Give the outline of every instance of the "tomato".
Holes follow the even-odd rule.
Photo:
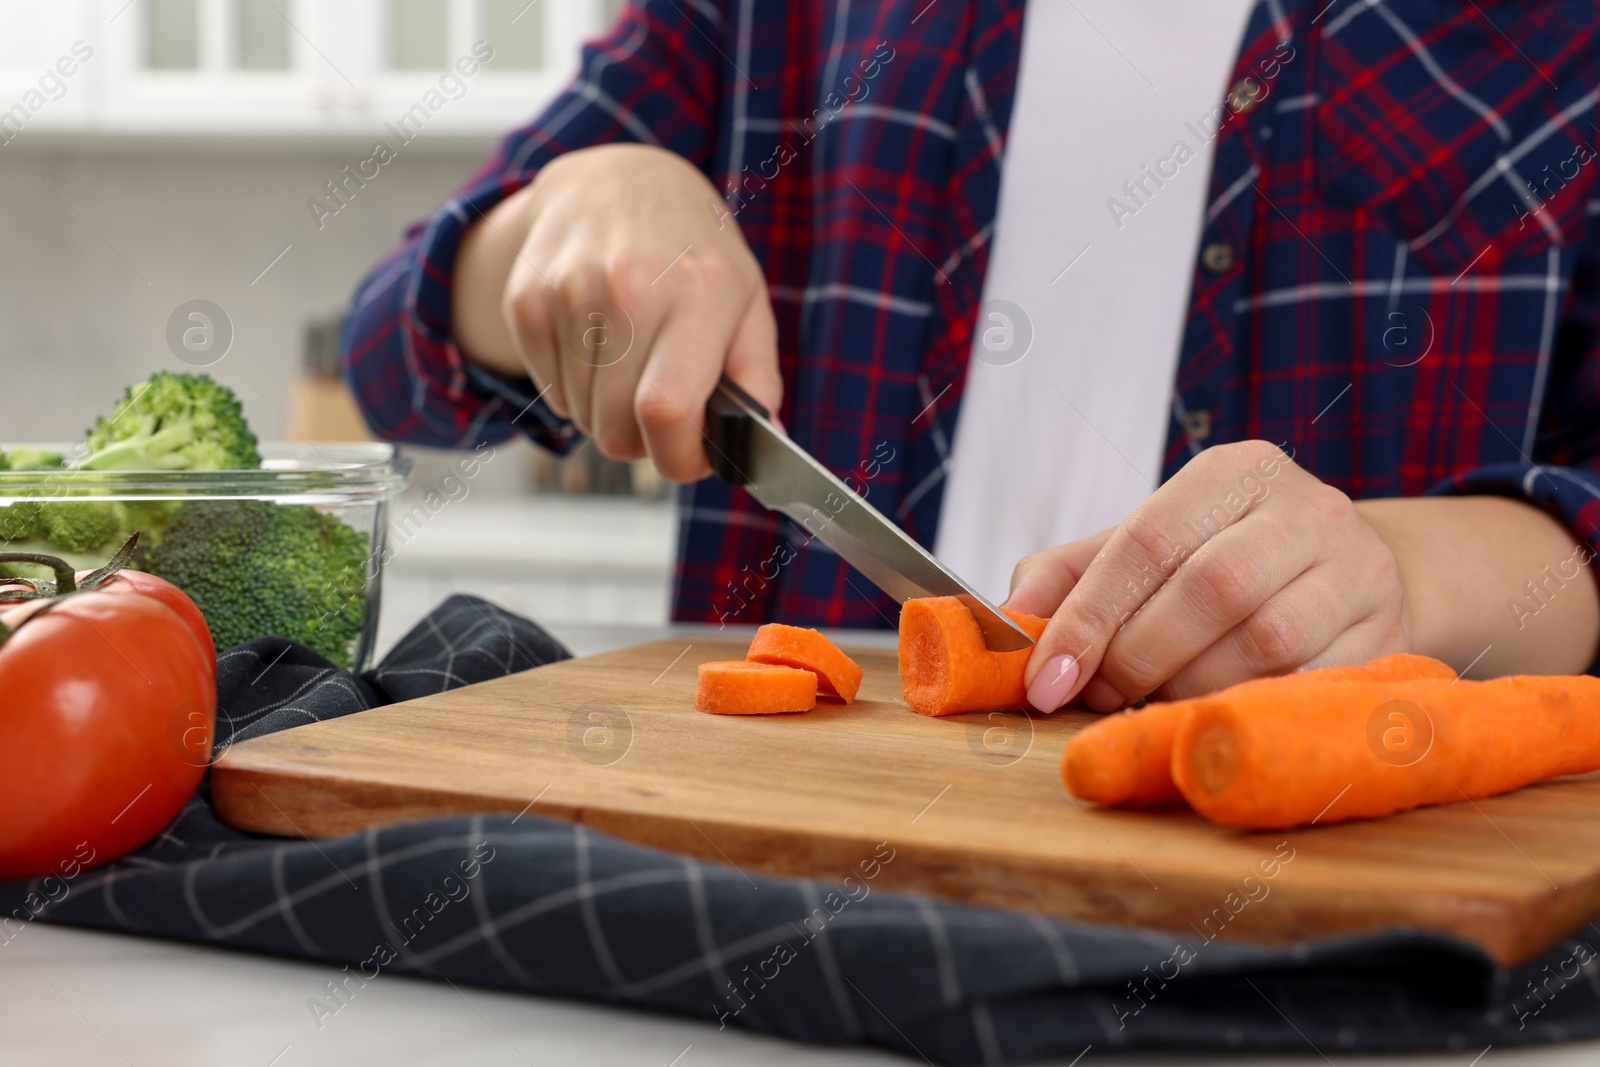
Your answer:
[[[156,600],[176,612],[189,628],[206,653],[211,662],[215,666],[215,647],[209,628],[200,610],[191,598],[175,585],[155,575],[140,571],[123,569],[115,572],[94,588],[99,591],[110,593],[135,593]],[[76,577],[81,581],[91,572],[78,572]]]
[[[216,699],[214,663],[185,618],[156,598],[128,590],[77,593],[53,600],[31,602],[0,616],[11,629],[0,644],[0,879],[60,875],[116,858],[151,840],[180,811],[203,777],[214,733]]]
[[[118,569],[93,586],[93,590],[111,593],[137,593],[159,601],[175,611],[185,622],[215,665],[215,648],[209,627],[196,604],[178,587],[155,575],[136,570]],[[8,599],[5,595],[7,587],[0,587],[0,608],[27,602],[19,599]],[[76,581],[83,582],[93,571],[77,571]]]

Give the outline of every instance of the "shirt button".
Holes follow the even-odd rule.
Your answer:
[[[1231,245],[1225,242],[1215,242],[1205,246],[1202,252],[1201,259],[1204,269],[1213,274],[1223,274],[1230,270],[1235,264],[1235,254]]]
[[[1233,85],[1229,92],[1226,102],[1227,107],[1236,114],[1247,115],[1253,112],[1265,97],[1264,86],[1255,79],[1246,77],[1240,80]]]
[[[1196,444],[1202,443],[1209,438],[1212,432],[1212,417],[1210,412],[1206,410],[1192,410],[1185,413],[1183,423],[1186,435],[1190,442]]]

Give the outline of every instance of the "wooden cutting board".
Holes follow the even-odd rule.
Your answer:
[[[467,812],[523,812],[578,821],[618,837],[755,871],[837,880],[888,854],[873,885],[1060,916],[1173,930],[1193,945],[1216,936],[1275,942],[1403,924],[1461,935],[1508,964],[1535,956],[1600,912],[1600,775],[1542,784],[1503,797],[1411,812],[1387,820],[1254,835],[1213,826],[1187,811],[1144,813],[1100,809],[1075,802],[1062,791],[1057,764],[1066,741],[1091,716],[1000,714],[924,719],[903,706],[892,650],[854,650],[867,675],[855,706],[827,705],[805,715],[719,718],[692,708],[698,662],[743,657],[743,641],[698,639],[651,644],[557,664],[407,703],[289,730],[233,746],[212,770],[213,801],[222,819],[241,829],[287,836],[332,837],[380,824]]]

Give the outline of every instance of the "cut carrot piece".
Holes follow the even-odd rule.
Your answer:
[[[968,608],[956,597],[913,598],[903,604],[899,627],[899,665],[905,702],[921,715],[943,716],[962,712],[1027,709],[1023,672],[1033,649],[1004,652],[991,652],[984,644],[981,630]],[[1007,611],[1008,616],[1037,640],[1049,620]]]
[[[1078,731],[1064,750],[1061,767],[1064,782],[1072,795],[1104,805],[1147,807],[1182,803],[1183,798],[1172,776],[1172,750],[1179,727],[1198,702],[1208,698],[1152,704],[1143,709],[1114,713]],[[1448,665],[1431,658],[1405,653],[1379,658],[1359,667],[1326,668],[1246,682],[1214,695],[1223,700],[1253,687],[1265,687],[1278,694],[1290,686],[1313,685],[1336,686],[1343,682],[1404,682],[1431,679],[1454,681],[1456,674]]]
[[[1488,797],[1551,777],[1600,770],[1600,678],[1522,676],[1452,684],[1439,678],[1400,683],[1361,681],[1289,687],[1243,687],[1197,701],[1176,734],[1172,764],[1175,781],[1188,802],[1206,818],[1225,825],[1264,830],[1378,817],[1422,806]]]
[[[741,660],[708,662],[699,666],[696,696],[696,708],[714,714],[751,715],[810,711],[816,706],[817,676],[808,670]]]
[[[847,704],[853,702],[862,680],[863,669],[818,630],[779,624],[765,624],[757,630],[746,658],[754,662],[792,667],[811,671],[817,676],[819,691],[826,695],[838,697]]]

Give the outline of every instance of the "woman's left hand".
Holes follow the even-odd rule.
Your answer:
[[[1120,525],[1099,535],[1028,556],[1017,565],[1007,608],[1052,618],[1028,662],[1028,700],[1041,711],[1052,711],[1075,699],[1096,711],[1109,711],[1144,697],[1182,699],[1260,676],[1286,673],[1303,667],[1353,664],[1413,648],[1400,567],[1390,546],[1344,493],[1316,479],[1273,443],[1252,441],[1214,446],[1200,453]]]

